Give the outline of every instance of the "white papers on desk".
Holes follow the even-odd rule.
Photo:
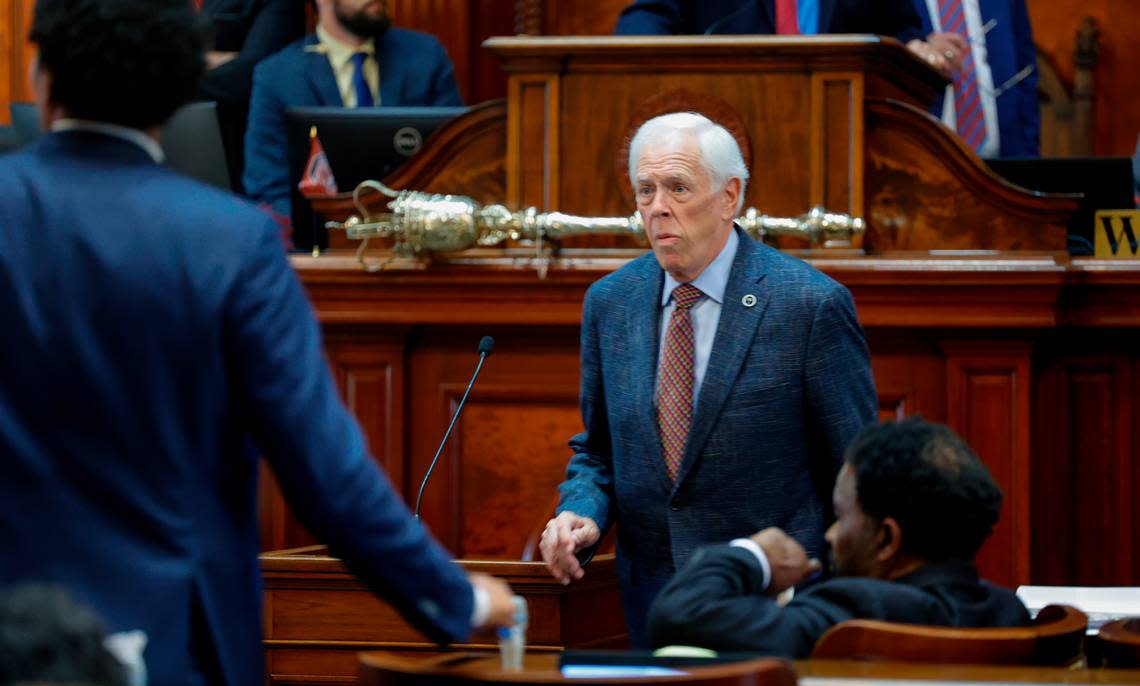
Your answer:
[[[1106,622],[1125,617],[1140,617],[1140,587],[1083,587],[1061,586],[1020,586],[1017,590],[1017,594],[1033,616],[1048,604],[1064,604],[1078,608],[1089,617],[1089,633],[1093,633]]]

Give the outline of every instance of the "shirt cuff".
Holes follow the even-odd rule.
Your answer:
[[[731,541],[729,545],[746,549],[754,554],[762,570],[762,590],[767,590],[771,580],[771,572],[769,560],[761,547],[753,540],[749,538],[739,538]]]
[[[472,628],[479,628],[483,626],[487,620],[490,610],[490,600],[487,590],[481,587],[473,585],[472,587],[474,599],[471,620],[471,624]]]

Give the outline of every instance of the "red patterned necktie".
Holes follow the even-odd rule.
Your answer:
[[[797,0],[775,0],[776,26],[776,33],[782,35],[795,35],[800,33],[798,25],[798,15]]]
[[[965,143],[976,152],[979,152],[987,137],[987,129],[976,74],[976,66],[967,26],[962,0],[938,0],[942,32],[958,33],[966,42],[967,48],[963,55],[962,66],[954,76],[953,85],[955,100],[955,111],[957,131]]]
[[[691,423],[694,376],[694,335],[690,309],[703,295],[700,290],[690,284],[680,284],[672,293],[674,308],[669,323],[659,369],[658,388],[658,425],[666,468],[670,478],[675,479],[680,468]]]

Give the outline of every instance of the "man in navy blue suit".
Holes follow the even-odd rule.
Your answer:
[[[955,68],[954,82],[933,110],[948,126],[959,131],[981,157],[1037,157],[1040,151],[1040,103],[1037,91],[1036,50],[1025,0],[913,0],[926,32],[959,33],[969,45],[968,52]]]
[[[291,187],[300,180],[289,178],[285,111],[291,107],[318,106],[462,106],[450,59],[438,40],[427,34],[390,27],[385,0],[316,0],[318,19],[317,31],[262,62],[256,67],[245,146],[246,167],[243,179],[244,191],[252,200],[269,205],[279,216],[288,217]]]
[[[30,36],[40,50],[32,81],[46,134],[26,149],[0,160],[0,456],[0,586],[33,580],[62,585],[105,617],[114,631],[143,630],[150,637],[145,656],[153,684],[254,684],[263,682],[257,493],[258,455],[266,457],[294,511],[357,575],[434,641],[466,638],[474,625],[506,623],[512,611],[509,588],[494,579],[466,576],[413,518],[367,451],[362,432],[339,398],[323,356],[320,330],[269,216],[251,205],[161,167],[157,128],[195,91],[204,68],[204,44],[192,6],[184,0],[38,0]]]
[[[702,547],[662,592],[652,608],[649,622],[653,645],[695,645],[720,650],[752,651],[794,659],[808,657],[819,638],[832,626],[848,619],[871,619],[913,624],[976,628],[1024,626],[1030,622],[1027,610],[1014,593],[981,580],[971,561],[998,519],[1002,494],[984,466],[963,441],[944,425],[912,419],[868,428],[852,443],[834,490],[834,506],[838,519],[827,532],[836,577],[799,592],[784,608],[774,598],[818,569],[800,544],[775,527],[724,545]]]
[[[543,532],[539,548],[551,573],[565,584],[584,575],[582,563],[610,525],[617,524],[618,572],[627,624],[634,647],[646,646],[645,617],[651,600],[700,544],[727,541],[774,525],[787,531],[815,554],[822,549],[831,488],[846,446],[863,426],[876,420],[877,404],[867,347],[848,289],[803,262],[752,240],[733,224],[743,200],[748,173],[735,140],[724,128],[696,113],[674,113],[646,121],[630,143],[629,173],[638,209],[653,251],[592,285],[585,298],[581,335],[581,407],[585,431],[570,440],[572,452],[557,511]]]

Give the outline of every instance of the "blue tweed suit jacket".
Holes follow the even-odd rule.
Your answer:
[[[863,426],[876,420],[877,404],[867,346],[848,290],[798,259],[757,243],[737,229],[740,241],[730,274],[716,334],[678,477],[674,483],[666,475],[656,421],[655,390],[663,271],[651,252],[595,283],[586,295],[581,335],[581,408],[585,430],[569,441],[574,454],[569,463],[558,509],[593,518],[603,529],[618,524],[618,571],[632,632],[643,619],[651,597],[702,543],[724,542],[774,525],[785,530],[815,555],[821,551],[830,508],[830,492],[847,444]],[[630,603],[632,587],[643,587],[643,602]],[[748,295],[756,297],[752,307],[742,303]]]
[[[263,683],[257,489],[260,455],[264,455],[297,516],[365,581],[435,640],[459,639],[468,635],[474,596],[462,572],[414,519],[368,453],[361,431],[341,401],[323,355],[320,329],[270,218],[246,203],[159,166],[139,146],[111,136],[79,131],[48,134],[14,155],[0,158],[0,479],[0,586],[35,580],[63,585],[105,617],[113,630],[143,629],[150,635],[146,658],[151,683],[167,686],[203,683],[243,686]]]
[[[342,107],[343,102],[326,54],[308,49],[319,43],[314,33],[292,44],[258,64],[254,71],[248,123],[245,140],[245,168],[242,181],[246,195],[256,202],[267,204],[282,216],[289,217],[291,189],[300,179],[289,179],[286,112],[289,108],[319,106]],[[458,106],[463,104],[455,80],[452,64],[444,48],[433,35],[391,27],[377,42],[376,54],[380,69],[380,106]]]

